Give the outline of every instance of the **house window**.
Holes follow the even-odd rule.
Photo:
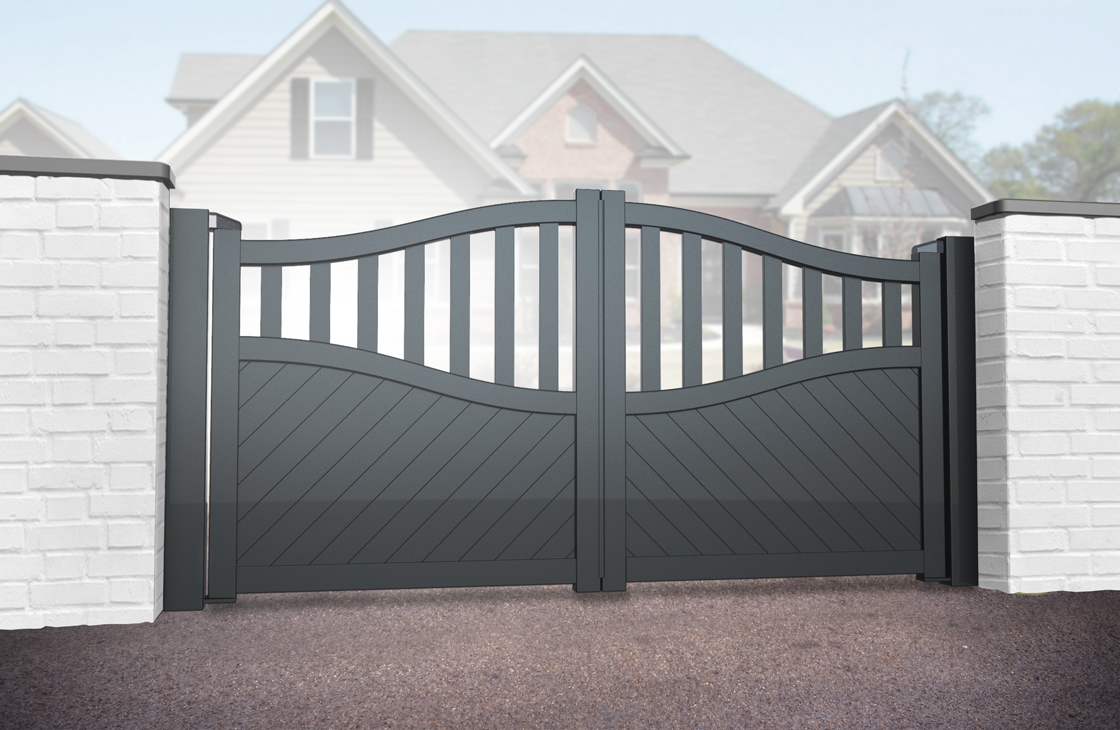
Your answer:
[[[876,175],[877,181],[898,181],[903,179],[904,161],[904,153],[901,147],[895,142],[891,142],[879,149],[877,156]]]
[[[355,111],[354,86],[353,80],[315,80],[313,84],[312,105],[312,131],[313,155],[317,157],[352,157],[354,148]]]
[[[566,141],[570,143],[585,144],[592,144],[596,141],[597,117],[594,111],[585,105],[579,104],[568,112],[566,123]]]

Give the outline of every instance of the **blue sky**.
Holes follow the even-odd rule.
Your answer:
[[[933,90],[962,92],[984,98],[993,112],[978,125],[976,138],[982,147],[1027,141],[1063,107],[1091,97],[1114,103],[1120,99],[1120,54],[1116,44],[1120,3],[1095,0],[989,0],[922,2],[907,0],[787,0],[783,1],[575,0],[551,4],[523,0],[411,1],[349,0],[345,4],[386,44],[408,29],[669,34],[696,35],[833,115],[842,115],[900,95],[903,60],[909,49],[908,88],[914,97]],[[186,127],[183,115],[165,103],[181,52],[268,53],[321,5],[321,0],[194,0],[190,2],[37,0],[6,4],[0,32],[0,109],[21,96],[82,124],[126,159],[153,159]]]

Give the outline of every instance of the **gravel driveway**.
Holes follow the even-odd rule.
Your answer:
[[[627,593],[575,594],[568,585],[292,594],[244,595],[231,605],[209,605],[204,612],[164,613],[152,624],[0,631],[0,727],[12,728],[871,728],[1120,728],[1120,590],[1030,596],[917,582],[912,575],[630,584]]]

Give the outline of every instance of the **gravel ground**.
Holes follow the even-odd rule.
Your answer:
[[[154,623],[0,631],[0,728],[897,728],[1120,728],[1120,591],[1023,595],[922,583],[909,576],[859,577],[630,584],[627,593],[575,594],[569,586],[546,586],[252,595],[199,612],[163,613]]]

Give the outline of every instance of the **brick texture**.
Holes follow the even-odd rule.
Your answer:
[[[162,611],[162,537],[165,431],[169,191],[158,182],[0,175],[0,394],[0,479],[3,483],[0,516],[0,629],[152,621]]]
[[[1120,253],[1117,219],[1014,215],[978,222],[976,233],[977,275],[978,439],[981,586],[1008,592],[1120,590],[1120,520],[1109,521],[1106,514],[1120,514],[1120,483],[1117,456],[1120,451],[1120,389],[1114,375],[1120,372],[1120,346],[1115,335],[1120,302],[1120,277],[1116,274]]]

